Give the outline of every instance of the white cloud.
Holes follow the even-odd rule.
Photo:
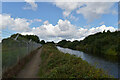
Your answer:
[[[88,25],[83,26],[83,28],[89,29],[91,26],[87,24]]]
[[[72,11],[76,9],[82,5],[81,3],[77,2],[54,2],[55,5],[63,10],[64,10],[63,13],[64,17],[68,17]]]
[[[94,34],[95,33],[99,32],[103,32],[105,30],[106,33],[109,29],[112,33],[113,32],[117,30],[117,29],[111,26],[107,27],[104,25],[102,25],[102,26],[94,28],[89,29],[90,32]]]
[[[111,3],[107,2],[109,3],[97,2],[92,2],[90,3],[85,3],[86,6],[83,7],[78,9],[76,12],[79,14],[81,14],[85,17],[84,18],[88,20],[88,22],[90,22],[94,20],[95,19],[97,19],[101,17],[101,15],[110,13],[112,11],[110,10],[114,3]]]
[[[35,19],[31,20],[23,18],[13,18],[8,14],[0,14],[0,20],[1,18],[0,23],[0,29],[6,29],[6,28],[16,31],[20,32],[27,31],[31,30],[30,27],[29,27],[31,23],[36,22],[42,22],[42,20],[40,19]]]
[[[70,21],[66,20],[62,20],[60,18],[58,22],[54,27],[53,25],[49,23],[50,24],[44,24],[39,27],[36,27],[32,28],[32,31],[30,33],[38,35],[40,39],[43,39],[47,41],[53,41],[57,42],[63,39],[72,40],[70,41],[77,40],[81,40],[83,39],[87,36],[91,34],[94,34],[98,32],[103,32],[105,29],[105,31],[110,30],[112,32],[116,30],[117,30],[117,29],[111,26],[107,27],[104,25],[99,26],[99,27],[87,29],[79,27],[78,29],[78,27],[71,24]]]
[[[43,39],[47,41],[53,41],[57,42],[63,39],[71,40],[71,41],[75,40],[79,40],[83,39],[87,36],[91,34],[95,34],[95,33],[109,30],[113,32],[113,31],[117,30],[117,29],[111,26],[107,27],[104,25],[99,26],[99,27],[87,29],[77,26],[76,26],[72,24],[71,23],[70,21],[66,20],[59,19],[56,25],[53,25],[51,24],[47,21],[44,22],[43,25],[39,26],[40,27],[36,27],[30,28],[29,25],[30,27],[30,22],[27,21],[29,20],[22,18],[15,18],[15,19],[13,18],[9,15],[1,15],[0,13],[0,19],[1,17],[2,21],[0,21],[0,26],[1,28],[4,27],[4,29],[7,28],[11,30],[13,30],[17,32],[21,32],[23,35],[27,34],[31,35],[30,34],[38,35],[40,39]]]
[[[72,20],[73,20],[77,21],[79,18],[72,15],[71,14],[69,18]]]
[[[112,14],[117,15],[118,13],[115,9],[114,11],[113,9]]]
[[[34,35],[34,33],[30,32],[23,32],[20,34],[25,35]]]
[[[48,25],[49,23],[49,21],[47,20],[46,21],[45,20],[43,24],[45,25]]]
[[[23,9],[29,9],[36,10],[38,6],[35,2],[35,0],[25,0],[26,4],[27,3]]]
[[[30,23],[38,22],[42,22],[42,20],[40,19],[35,19],[31,20],[27,19]]]
[[[34,21],[38,22],[42,22],[42,20],[40,19],[34,19]]]
[[[119,2],[120,0],[53,0],[53,1],[60,2]],[[52,1],[51,1],[51,2],[52,2]]]
[[[66,17],[70,17],[71,13],[74,11],[76,11],[77,14],[82,14],[87,21],[88,19],[88,22],[92,22],[92,21],[101,17],[101,15],[110,13],[115,14],[116,14],[116,11],[115,10],[111,10],[111,6],[112,7],[114,3],[112,2],[76,2],[72,1],[74,2],[54,2],[55,5],[63,10],[63,16]]]
[[[10,16],[11,15],[6,14],[2,15],[1,13],[0,15],[0,19],[1,17],[0,24],[0,29],[5,29],[6,28],[16,31],[23,32],[21,31],[26,31],[30,30],[29,26],[30,24],[27,19],[21,18],[15,18],[15,19]]]
[[[100,25],[103,25],[104,23],[105,22],[101,22]]]

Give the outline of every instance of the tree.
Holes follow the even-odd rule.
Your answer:
[[[65,40],[61,40],[63,41],[58,42],[58,45],[62,47],[68,42]]]
[[[45,44],[45,41],[43,40],[42,39],[40,43],[42,44]]]
[[[111,33],[110,30],[107,30],[107,33]]]
[[[105,30],[102,32],[105,33]]]
[[[63,40],[59,42],[58,41],[58,46],[65,47],[72,49],[76,49],[81,51],[93,54],[93,53],[95,54],[102,55],[106,54],[111,55],[115,55],[119,54],[120,56],[120,31],[110,32],[110,30],[106,31],[108,32],[103,31],[103,33],[99,32],[98,33],[87,36],[84,40],[79,41],[75,41],[71,42],[69,41]],[[112,45],[112,49],[111,47]],[[110,52],[111,50],[111,54]]]

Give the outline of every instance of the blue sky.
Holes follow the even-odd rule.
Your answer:
[[[27,26],[29,25],[26,26],[30,28],[30,29],[22,32],[17,29],[18,30],[15,30],[16,28],[10,30],[10,29],[5,28],[3,29],[11,33],[18,32],[22,33],[29,32],[27,33],[33,32],[31,33],[38,35],[40,38],[48,40],[54,40],[50,36],[54,36],[51,31],[50,35],[49,37],[48,34],[50,33],[46,34],[46,37],[41,36],[41,34],[39,33],[34,33],[35,31],[31,30],[34,28],[37,29],[38,27],[40,30],[42,25],[45,26],[44,22],[47,21],[48,24],[51,24],[55,27],[57,25],[62,25],[63,22],[65,26],[75,26],[76,29],[79,33],[78,29],[80,29],[82,28],[90,30],[91,28],[95,28],[99,27],[103,25],[105,25],[105,27],[110,27],[110,26],[114,28],[118,28],[117,23],[118,25],[118,13],[117,15],[118,7],[118,3],[113,3],[111,4],[110,2],[102,3],[101,4],[97,3],[92,3],[94,4],[89,3],[85,3],[86,7],[80,8],[82,7],[79,7],[84,5],[79,3],[72,4],[74,5],[64,3],[60,3],[54,2],[55,3],[49,2],[34,2],[31,4],[28,2],[3,2],[2,5],[2,15],[9,15],[12,20],[12,18],[16,21],[15,19],[20,18],[20,20],[23,19],[27,19],[26,24],[27,22],[31,25]],[[56,36],[61,39],[64,39],[65,37],[61,37],[60,33],[59,35],[58,33],[55,37],[56,38]],[[78,38],[73,38],[76,36],[74,36],[70,38],[66,37],[66,40],[67,39],[80,39],[80,37]],[[35,20],[33,19],[38,19],[42,21],[33,21],[31,24],[29,20]],[[66,35],[71,36],[69,32],[68,34],[65,32],[61,32],[61,35],[62,33],[66,33],[64,36]],[[94,8],[98,6],[96,4],[99,4],[98,8]],[[68,13],[67,15],[63,13]],[[50,25],[46,26],[48,27]],[[50,30],[52,28],[51,26]],[[54,39],[56,40],[58,40],[58,39]],[[62,20],[61,22],[59,21]],[[19,26],[14,26],[17,27]],[[95,18],[94,16],[95,14]],[[22,24],[21,22],[20,24]],[[64,28],[63,26],[62,28]],[[47,32],[49,32],[48,30]],[[54,32],[56,32],[55,30]],[[104,6],[106,7],[103,7]],[[97,10],[98,9],[100,10]]]
[[[24,2],[9,2],[7,3],[3,3],[3,8],[2,6],[3,13],[5,13],[10,14],[13,18],[20,17],[20,18],[33,19],[38,18],[43,20],[44,21],[48,20],[48,21],[54,25],[58,23],[56,22],[60,19],[63,19],[62,12],[63,11],[59,8],[55,7],[56,6],[51,4],[53,3],[41,2],[37,3],[38,5],[38,9],[36,11],[30,10],[24,10],[23,7],[24,7],[26,3]],[[43,23],[37,23],[32,25],[31,24],[31,28],[33,26],[38,26],[42,24]]]
[[[24,10],[23,7],[27,4],[24,2],[4,2],[2,5],[2,13],[6,13],[11,15],[14,18],[18,17],[20,18],[33,19],[38,18],[43,20],[43,21],[47,20],[54,25],[58,23],[56,22],[60,19],[64,19],[63,20],[66,18],[63,18],[62,11],[63,10],[57,7],[51,3],[47,2],[37,2],[38,6],[38,9],[36,11],[30,10]],[[72,24],[73,23],[74,25],[81,26],[85,26],[87,24],[95,26],[99,26],[100,23],[103,22],[107,25],[110,26],[118,27],[116,25],[118,20],[118,16],[111,13],[103,15],[102,16],[101,18],[94,21],[90,23],[87,23],[87,20],[83,18],[85,17],[81,16],[83,15],[75,14],[75,10],[74,12],[72,12],[74,16],[78,17],[80,19],[76,21],[72,20],[70,20]],[[111,9],[113,9],[117,11],[118,10],[118,6],[116,2],[112,7]],[[31,24],[31,28],[33,26],[38,26],[42,24],[43,23],[39,24],[41,23],[37,23],[32,25]]]

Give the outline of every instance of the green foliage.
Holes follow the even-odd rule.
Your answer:
[[[69,41],[63,40],[59,42],[58,41],[58,46],[64,47],[72,49],[78,50],[89,53],[93,54],[104,55],[102,54],[107,55],[120,55],[120,48],[119,50],[120,46],[120,31],[116,31],[114,32],[106,31],[108,32],[103,31],[103,33],[100,32],[93,35],[91,35],[85,38],[84,40],[80,41],[75,41],[71,42]]]
[[[27,56],[28,51],[27,53],[28,47],[27,49],[26,43],[20,42],[18,42],[10,38],[6,38],[8,39],[4,39],[2,43],[2,67],[3,69],[6,68],[14,66],[17,62],[18,60],[19,59],[25,56],[26,54]]]
[[[11,35],[10,39],[12,39],[17,38],[15,37],[19,34],[18,40],[19,39],[20,40],[25,40],[29,41],[31,38],[31,40],[37,42],[35,43],[40,43],[39,37],[35,35],[22,35],[18,33],[16,34]],[[7,39],[4,39],[3,38],[2,42],[5,40]],[[10,38],[6,38],[8,39]],[[23,39],[21,39],[21,38],[22,38]]]
[[[26,35],[26,36],[19,34],[19,38],[18,36],[17,40],[14,40],[15,38],[18,34],[19,33],[15,34],[14,34],[10,37],[2,40],[2,68],[4,69],[12,67],[17,64],[18,60],[24,57],[29,53],[37,48],[35,47],[37,46],[32,45],[35,43],[31,42],[28,44],[25,42],[29,42],[30,38],[31,39],[36,42],[39,42],[39,38],[37,36],[33,35],[28,35],[30,36]]]
[[[42,39],[40,43],[42,44],[45,44],[45,41],[43,40]]]
[[[42,59],[40,69],[38,75],[42,78],[107,78],[111,76],[106,75],[103,70],[99,69],[97,69],[93,66],[92,66],[85,61],[80,58],[81,57],[76,57],[75,55],[71,55],[67,53],[66,54],[59,51],[55,46],[56,45],[51,44],[47,44],[43,46],[42,49],[41,57]]]
[[[111,55],[117,55],[117,53],[114,47],[110,47],[110,48],[106,50],[106,54]]]
[[[52,40],[51,42],[47,42],[46,44],[55,44]]]
[[[35,35],[27,35],[23,37],[27,38],[29,41],[31,39],[36,42],[39,43],[40,43],[39,37]]]
[[[69,41],[63,40],[59,42],[58,45],[60,45],[62,47]]]

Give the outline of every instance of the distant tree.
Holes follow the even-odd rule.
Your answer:
[[[55,44],[52,40],[51,42],[47,42],[46,44]]]
[[[107,30],[107,33],[111,33],[110,30]]]
[[[97,54],[101,55],[106,54],[111,55],[115,55],[119,54],[120,56],[120,31],[110,32],[110,31],[109,29],[106,33],[104,29],[103,33],[99,32],[98,33],[87,36],[84,40],[79,41],[75,41],[71,42],[69,41],[63,40],[57,43],[58,46],[65,47],[72,49],[74,49],[89,53],[93,54]]]
[[[39,37],[35,35],[25,35],[24,37],[28,39],[28,40],[32,39],[32,41],[34,41],[38,43],[40,42]]]
[[[29,41],[31,38],[31,40],[36,42],[39,43],[40,41],[38,36],[34,35],[22,35],[18,33],[11,35],[10,39],[11,38],[15,38],[18,34],[19,35],[18,39],[20,39],[20,38],[24,40],[25,39]]]
[[[45,44],[45,41],[43,40],[42,39],[40,43],[42,44]]]
[[[105,30],[102,32],[105,33]]]
[[[57,43],[57,44],[62,47],[68,42],[65,40],[63,40]]]

